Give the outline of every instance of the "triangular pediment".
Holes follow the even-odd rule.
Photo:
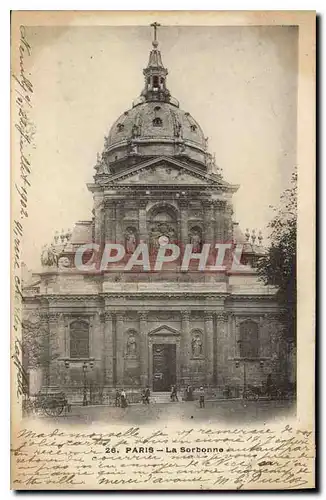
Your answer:
[[[225,185],[223,181],[219,182],[215,177],[203,171],[184,162],[168,157],[158,157],[160,158],[151,159],[129,168],[119,173],[112,175],[106,182],[121,185],[160,185],[164,184],[169,185],[209,185],[213,184],[217,185],[221,184]]]
[[[173,336],[179,336],[180,334],[181,333],[177,330],[167,325],[161,325],[161,326],[156,328],[148,333],[148,335],[154,336],[157,335],[163,335],[168,336],[166,335]]]

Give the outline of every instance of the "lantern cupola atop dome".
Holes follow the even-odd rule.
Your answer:
[[[166,86],[166,79],[168,71],[163,65],[160,51],[158,50],[157,29],[160,25],[159,23],[155,22],[151,24],[154,30],[154,34],[152,44],[153,47],[150,53],[147,67],[143,71],[145,78],[145,86],[141,94],[147,102],[153,101],[170,102],[170,93]]]

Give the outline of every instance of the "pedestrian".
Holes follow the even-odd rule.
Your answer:
[[[172,385],[171,389],[171,393],[170,398],[172,402],[178,401],[177,390],[176,386],[174,385]]]
[[[204,408],[205,406],[205,394],[203,386],[201,386],[199,392],[199,396],[200,408]]]
[[[144,394],[145,404],[149,404],[150,390],[148,385],[147,384]]]
[[[121,401],[121,395],[119,389],[116,389],[115,398],[115,405],[116,407],[120,407]]]
[[[193,391],[191,386],[189,384],[187,387],[187,401],[193,401]]]
[[[123,390],[125,389],[122,389],[120,397],[121,399],[121,406],[122,408],[126,408],[128,405],[125,391]]]
[[[266,393],[268,397],[268,399],[272,399],[273,385],[272,378],[271,374],[268,374],[266,382]]]

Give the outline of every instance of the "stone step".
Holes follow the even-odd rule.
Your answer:
[[[170,396],[170,392],[152,392],[150,397],[150,401],[156,403],[166,403],[171,402]],[[179,400],[180,400],[180,396],[178,395]]]

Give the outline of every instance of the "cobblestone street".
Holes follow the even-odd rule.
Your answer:
[[[72,406],[71,411],[58,417],[40,417],[57,423],[89,424],[103,422],[110,422],[114,423],[123,422],[130,425],[149,424],[156,421],[175,419],[183,421],[195,421],[205,423],[227,423],[241,424],[276,420],[279,424],[284,419],[295,415],[295,403],[291,401],[270,401],[266,400],[254,401],[230,400],[222,400],[220,401],[209,401],[205,403],[205,408],[201,409],[198,401],[190,402],[180,402],[160,404],[152,403],[148,405],[138,404],[130,405],[126,408],[99,405],[95,406]]]

